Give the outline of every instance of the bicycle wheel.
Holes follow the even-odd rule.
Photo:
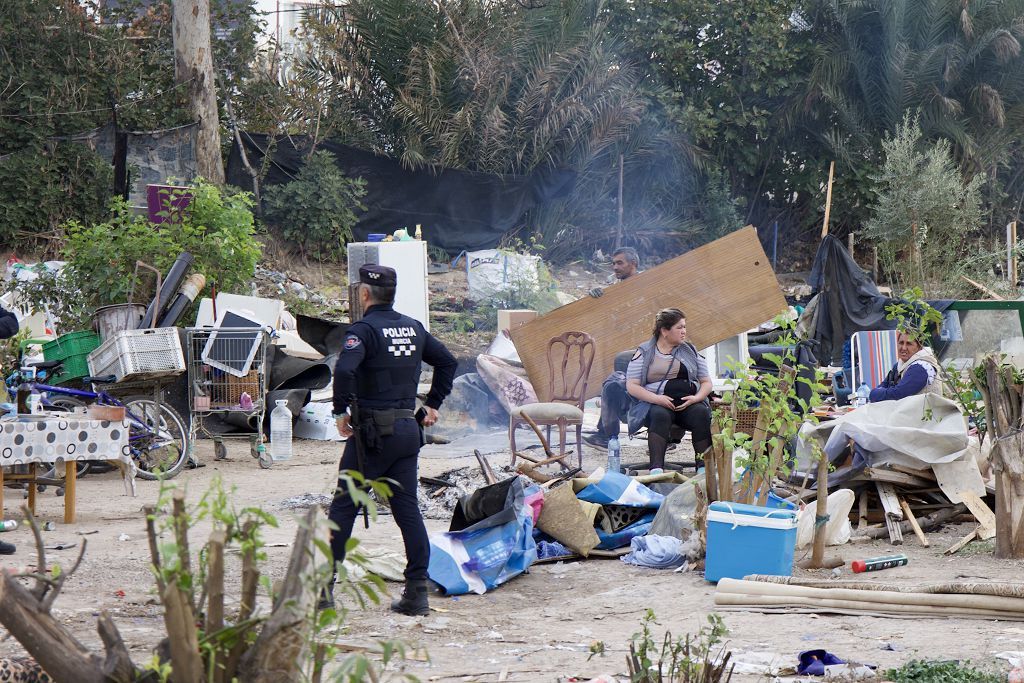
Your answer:
[[[189,437],[183,421],[176,411],[165,403],[158,404],[151,398],[137,396],[123,400],[131,424],[129,435],[132,454],[138,469],[138,476],[143,479],[152,480],[162,477],[167,479],[172,478],[180,472],[188,457]]]
[[[83,407],[87,405],[84,401],[72,396],[55,395],[47,397],[47,402],[50,408],[60,411],[68,412],[72,412],[77,408]],[[84,477],[90,470],[92,461],[82,460],[77,462],[77,477]],[[49,472],[46,476],[50,476]]]

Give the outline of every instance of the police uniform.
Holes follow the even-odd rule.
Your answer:
[[[421,429],[413,415],[422,361],[434,367],[433,380],[425,405],[437,409],[451,390],[457,361],[442,343],[428,333],[419,321],[395,311],[391,305],[372,305],[367,308],[363,318],[350,326],[335,367],[333,388],[334,416],[341,417],[349,409],[351,398],[356,396],[360,424],[353,424],[364,444],[362,474],[369,480],[386,478],[392,480],[392,497],[387,501],[403,538],[407,560],[405,581],[426,583],[430,544],[417,502],[417,457],[421,444]],[[338,528],[331,532],[331,548],[335,563],[343,561],[358,509],[348,494],[346,483],[339,481],[328,517]],[[397,277],[393,269],[376,265],[365,265],[360,268],[360,282],[385,287],[396,287]],[[359,469],[355,438],[348,438],[339,467],[342,471]]]

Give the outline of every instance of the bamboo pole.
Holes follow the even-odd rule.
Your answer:
[[[830,215],[832,198],[835,161],[830,162],[829,175],[827,187],[827,193],[824,219],[822,228],[821,237],[823,238],[828,234],[829,230]]]

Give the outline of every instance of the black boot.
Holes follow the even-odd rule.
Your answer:
[[[15,545],[6,542],[0,541],[0,554],[5,555],[15,554],[16,549]]]
[[[391,611],[410,616],[425,616],[429,614],[428,595],[429,588],[427,580],[407,580],[401,598],[391,602]]]
[[[317,611],[321,611],[334,608],[335,606],[333,591],[335,580],[333,577],[321,590],[319,599],[317,605]]]

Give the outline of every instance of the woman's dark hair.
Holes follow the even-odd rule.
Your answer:
[[[667,308],[660,311],[656,314],[655,321],[655,326],[651,336],[658,337],[661,329],[669,330],[686,317],[684,313],[679,308]]]

